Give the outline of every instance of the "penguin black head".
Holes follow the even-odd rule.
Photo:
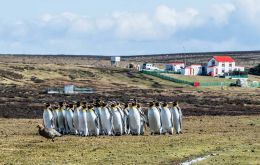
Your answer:
[[[111,108],[117,107],[115,106],[117,105],[113,103],[112,105],[111,103]]]
[[[93,109],[93,105],[88,105],[88,110],[89,110]]]
[[[74,104],[73,106],[73,103],[72,103],[68,104],[69,109],[70,108],[73,108]]]
[[[166,107],[168,104],[164,102],[162,105],[164,107]]]
[[[160,103],[159,102],[155,102],[155,106],[159,107],[160,105]]]
[[[130,104],[132,107],[136,107],[138,105],[134,102]]]
[[[83,109],[86,109],[87,107],[86,103],[85,105],[84,103],[82,106]]]
[[[85,105],[88,103],[85,101],[83,101],[82,104]]]
[[[64,103],[64,101],[63,103],[62,101],[57,104],[61,107],[62,107]]]
[[[78,100],[76,104],[78,108],[79,107],[81,106],[81,102],[79,101]]]
[[[128,108],[128,103],[125,103],[124,106],[124,108]]]
[[[173,106],[177,106],[178,104],[177,100],[176,102],[175,100],[173,103]]]
[[[151,107],[155,105],[155,103],[154,102],[150,102],[149,105],[149,107]]]
[[[137,104],[137,108],[140,108],[142,106],[139,104]]]
[[[103,107],[107,106],[107,103],[103,102],[101,102],[101,106]]]
[[[49,108],[50,107],[50,103],[44,103],[46,108]]]

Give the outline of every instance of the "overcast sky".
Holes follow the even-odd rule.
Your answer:
[[[0,0],[0,54],[9,53],[50,54],[121,55],[154,54],[188,52],[221,51],[260,50],[260,0],[181,0],[82,0]]]

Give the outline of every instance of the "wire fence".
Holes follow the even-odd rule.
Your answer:
[[[172,81],[172,82],[184,84],[194,86],[202,86],[206,87],[215,86],[234,86],[237,84],[234,82],[200,82],[188,81],[179,79],[164,75],[161,73],[168,73],[170,72],[158,71],[151,71],[143,70],[142,73],[149,75],[151,75],[165,80]],[[260,87],[260,84],[258,83],[248,83],[248,87],[253,87],[257,88]],[[248,78],[248,76],[238,76],[235,78]]]

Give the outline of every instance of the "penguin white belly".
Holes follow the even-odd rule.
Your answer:
[[[173,134],[173,130],[172,119],[171,113],[169,109],[164,107],[163,109],[162,107],[161,114],[162,129],[162,133],[168,133]]]
[[[67,120],[66,115],[67,109],[66,109],[62,111],[64,121],[63,119],[64,123],[64,125],[65,133],[69,133],[68,123]]]
[[[96,114],[92,111],[88,111],[87,114],[87,126],[89,135],[92,136],[97,135],[95,136],[99,135],[99,130],[97,118]]]
[[[64,133],[65,130],[63,129],[65,129],[64,124],[63,112],[60,110],[58,112],[58,123],[59,131],[60,133]]]
[[[54,128],[56,131],[59,131],[58,122],[58,110],[54,110],[53,112],[53,116]]]
[[[75,134],[75,129],[73,125],[73,114],[72,110],[67,110],[66,113],[66,118],[68,125],[68,129],[69,133]]]
[[[80,132],[82,136],[88,136],[88,132],[87,121],[87,113],[84,109],[83,111],[81,111],[79,119],[79,124],[80,122],[79,126],[80,124]]]
[[[83,131],[84,127],[83,129],[84,125],[84,121],[83,117],[84,119],[83,115],[83,111],[81,110],[77,113],[79,114],[78,118],[79,124],[79,133],[81,136]]]
[[[75,133],[78,134],[79,134],[79,111],[77,108],[74,112],[73,117],[73,122],[75,130]]]
[[[100,119],[102,127],[102,130],[99,131],[103,131],[102,134],[109,135],[111,135],[112,131],[111,133],[112,129],[111,120],[111,115],[106,107],[105,109],[101,110],[100,115]]]
[[[47,128],[53,128],[53,115],[51,111],[49,110],[44,110],[43,114],[43,118],[44,126]]]
[[[160,134],[161,132],[161,125],[160,114],[158,110],[159,109],[153,108],[149,109],[148,110],[148,120],[151,134]]]
[[[129,112],[129,125],[131,134],[136,135],[140,135],[141,121],[140,113],[139,113],[137,109],[130,109]]]
[[[123,125],[122,121],[123,123],[122,118],[120,112],[116,110],[113,110],[112,116],[113,114],[112,119],[113,131],[115,135],[122,135],[123,133]]]
[[[171,110],[173,117],[173,121],[175,130],[177,134],[180,133],[181,129],[180,124],[180,115],[177,108],[175,107],[171,109]]]

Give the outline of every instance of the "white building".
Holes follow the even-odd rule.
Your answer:
[[[111,65],[113,66],[117,66],[119,64],[120,60],[121,60],[119,56],[112,56],[111,59]]]
[[[171,62],[173,63],[169,63],[165,65],[165,70],[170,71],[179,72],[183,67],[184,69],[185,65],[183,62]]]
[[[144,63],[142,69],[147,70],[159,70],[159,68],[154,66],[154,64],[150,63]]]
[[[221,76],[225,74],[225,73],[229,73],[235,71],[244,71],[244,67],[239,66],[235,66],[235,60],[229,56],[213,56],[213,58],[208,61],[207,68],[207,74],[214,77],[215,76]]]
[[[184,75],[192,75],[190,76],[195,75],[201,75],[202,73],[202,67],[203,66],[194,64],[189,66],[188,66],[184,68],[180,69],[181,74]]]

